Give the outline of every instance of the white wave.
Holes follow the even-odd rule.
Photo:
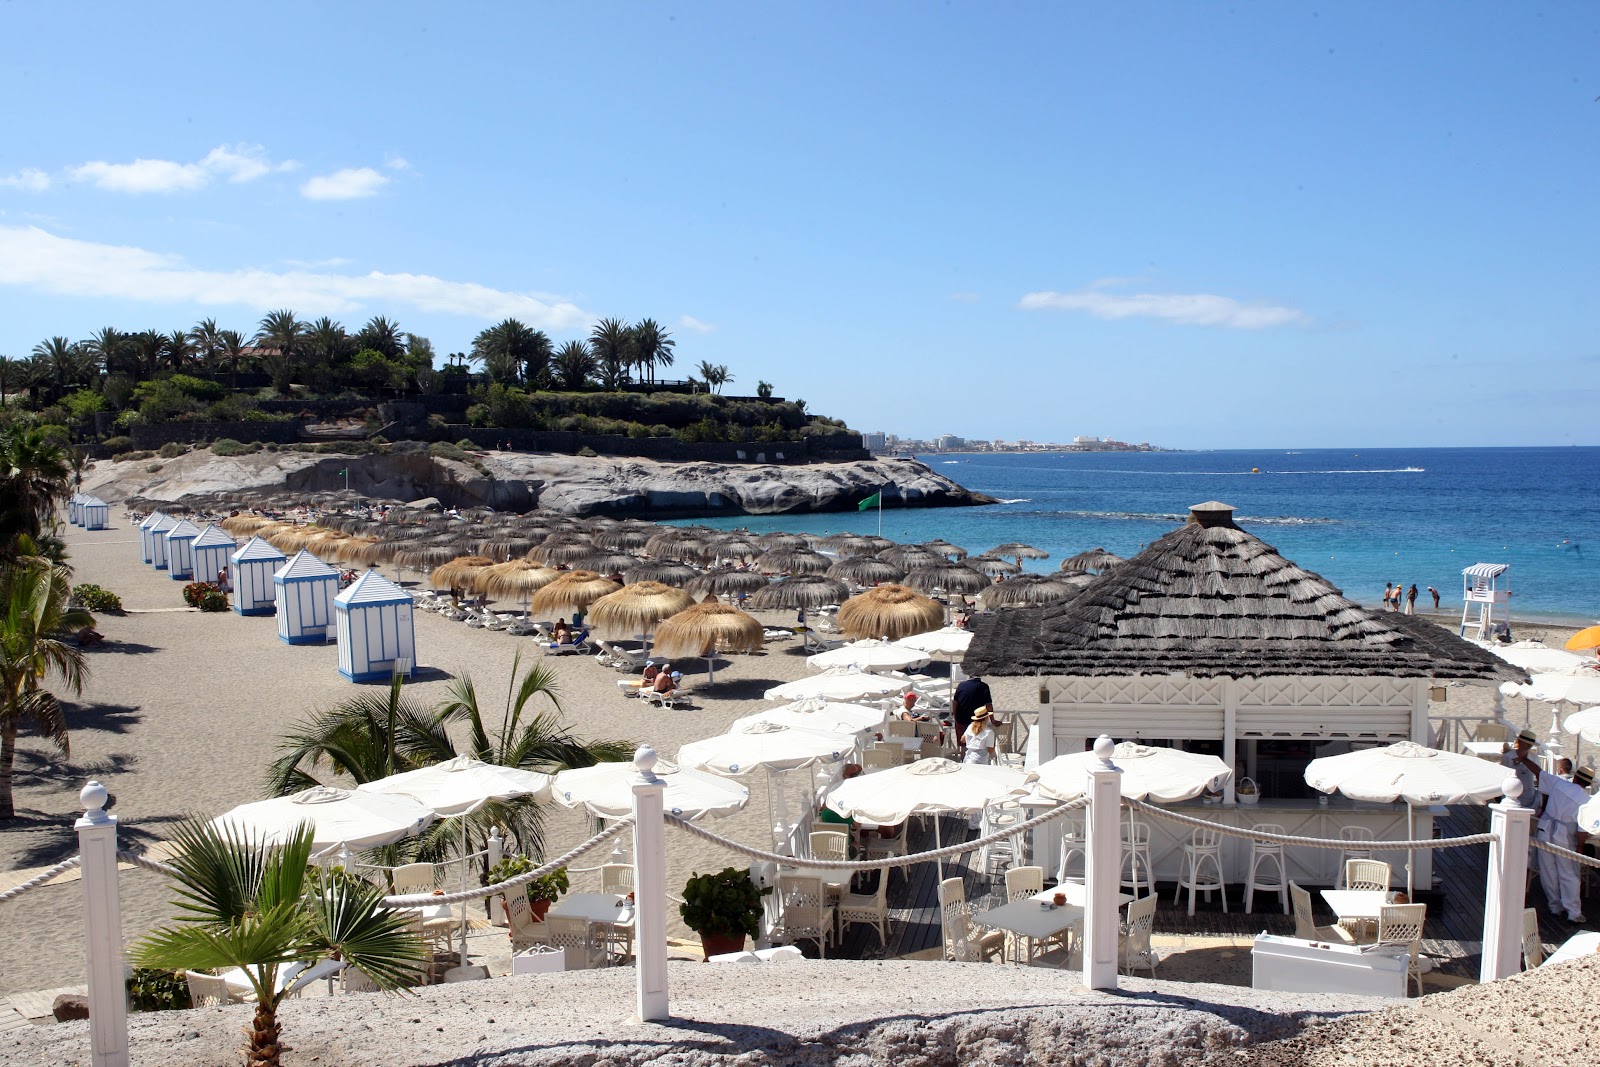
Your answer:
[[[1003,504],[1012,504],[1017,503],[1030,502],[1032,498],[1002,498],[998,501]]]

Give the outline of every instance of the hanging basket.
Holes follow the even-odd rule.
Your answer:
[[[1236,800],[1241,804],[1252,805],[1257,804],[1260,798],[1260,789],[1257,783],[1251,778],[1247,776],[1240,780],[1235,792]]]

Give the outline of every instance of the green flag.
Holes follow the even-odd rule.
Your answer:
[[[874,507],[881,507],[881,491],[867,498],[858,504],[858,511],[864,511]]]
[[[348,469],[342,469],[338,474],[342,476],[348,473]]]

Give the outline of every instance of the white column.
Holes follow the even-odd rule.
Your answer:
[[[635,843],[636,1002],[639,1019],[646,1022],[670,1018],[667,983],[665,828],[663,817],[665,782],[653,772],[659,757],[651,746],[643,745],[636,751],[633,762],[638,775],[632,788]]]
[[[92,1067],[126,1067],[129,1061],[126,990],[116,855],[117,847],[117,818],[104,812],[108,791],[97,781],[90,781],[79,794],[86,813],[74,824],[78,834],[84,911],[91,1047]]]
[[[1084,985],[1092,989],[1116,989],[1118,985],[1118,897],[1121,865],[1120,822],[1120,770],[1111,763],[1115,745],[1108,736],[1102,735],[1093,746],[1099,763],[1091,764],[1087,794],[1090,800],[1086,822],[1087,838],[1085,868],[1086,901],[1082,953]]]
[[[1521,956],[1532,809],[1515,804],[1522,787],[1515,777],[1507,777],[1503,787],[1507,799],[1490,806],[1491,830],[1496,839],[1489,848],[1480,979],[1484,983],[1518,973],[1522,964]]]
[[[1229,775],[1223,784],[1223,805],[1236,806],[1237,713],[1238,707],[1238,686],[1236,678],[1223,678],[1223,719],[1222,760],[1234,773]],[[1247,774],[1253,777],[1255,769],[1253,765],[1247,769]],[[1254,750],[1252,746],[1251,757],[1253,762]]]
[[[499,826],[494,826],[486,840],[487,862],[486,870],[492,870],[504,857],[503,841],[499,835]],[[508,926],[509,922],[503,905],[504,897],[502,893],[487,901],[490,923],[495,926]]]

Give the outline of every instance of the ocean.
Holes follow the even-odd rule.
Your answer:
[[[901,542],[944,538],[975,553],[1016,540],[1052,553],[1050,559],[1025,563],[1029,571],[1052,572],[1063,558],[1097,546],[1128,557],[1184,520],[1191,504],[1214,499],[1236,506],[1236,521],[1302,567],[1320,573],[1356,602],[1379,607],[1386,581],[1419,586],[1418,609],[1432,608],[1427,586],[1440,590],[1442,612],[1461,613],[1462,568],[1478,562],[1507,563],[1513,620],[1587,624],[1600,620],[1600,447],[1532,448],[1244,450],[1143,453],[982,453],[921,455],[933,469],[967,487],[1000,498],[1003,504],[978,508],[885,509],[881,515],[882,535]],[[878,533],[880,516],[871,512],[709,519],[705,525],[766,531]]]

